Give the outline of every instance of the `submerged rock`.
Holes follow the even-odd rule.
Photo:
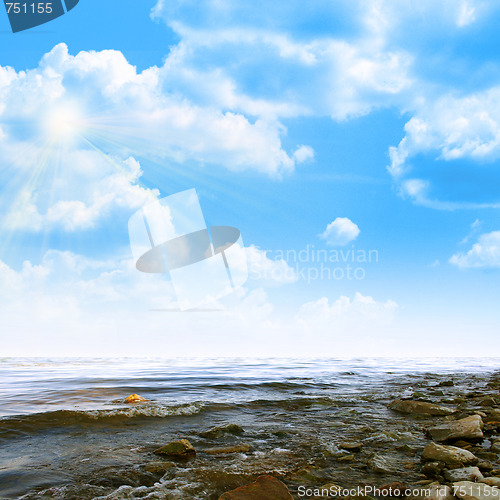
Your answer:
[[[474,439],[474,440],[483,438],[483,434],[482,430],[483,424],[481,416],[477,415],[473,415],[468,417],[433,427],[428,429],[428,431],[434,441],[442,442],[461,439]]]
[[[477,464],[479,460],[474,454],[469,451],[453,446],[441,445],[431,442],[424,448],[422,455],[422,459],[428,461],[438,461],[446,463],[448,465],[455,467],[460,467]]]
[[[476,483],[468,481],[461,481],[453,483],[453,488],[455,496],[464,500],[498,500],[500,497],[500,489],[488,485],[483,483]]]
[[[206,431],[199,433],[201,437],[209,439],[216,439],[226,434],[239,435],[244,434],[244,429],[240,426],[236,424],[226,424],[228,425],[218,426]]]
[[[447,480],[451,482],[464,481],[478,481],[484,479],[484,478],[478,467],[465,467],[452,470],[445,471],[444,475]]]
[[[385,458],[379,455],[374,455],[370,457],[367,463],[368,467],[375,472],[381,474],[388,474],[394,472],[394,468],[390,462]]]
[[[172,457],[187,458],[196,455],[195,449],[189,441],[185,439],[180,439],[182,440],[172,442],[154,451],[157,455],[163,455]]]
[[[255,482],[250,484],[225,493],[218,500],[293,500],[293,498],[285,484],[273,477],[268,475],[264,475],[257,478]]]
[[[439,416],[449,415],[455,412],[455,410],[442,406],[431,403],[413,400],[395,400],[388,405],[388,408],[406,414],[423,414]]]
[[[132,403],[150,401],[145,398],[136,394],[130,394],[125,400],[126,403]]]
[[[248,444],[241,444],[237,445],[224,447],[210,448],[203,451],[206,453],[212,455],[219,455],[235,453],[246,453],[251,450],[251,446]]]

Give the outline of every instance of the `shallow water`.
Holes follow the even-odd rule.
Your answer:
[[[337,447],[342,440],[361,440],[366,444],[363,453],[380,452],[397,464],[393,473],[383,478],[386,483],[402,475],[418,481],[419,475],[411,470],[424,443],[425,419],[401,421],[385,405],[394,398],[410,396],[423,388],[442,402],[464,392],[485,386],[485,378],[500,367],[500,359],[354,359],[266,360],[212,359],[31,359],[9,358],[0,360],[0,498],[116,498],[217,499],[223,492],[250,481],[259,474],[269,472],[282,478],[292,490],[305,481],[316,486],[337,480],[345,487],[382,479],[367,470],[363,461],[340,463],[338,458],[347,455]],[[156,448],[179,438],[188,438],[198,451],[197,459],[172,465],[152,453]],[[250,452],[215,456],[202,452],[208,448],[242,443],[250,444]],[[203,431],[229,423],[238,424],[245,430],[241,435],[225,434],[210,438],[199,436]],[[131,393],[138,393],[151,401],[139,404],[125,404],[124,398]],[[455,386],[437,389],[438,382],[454,379]]]

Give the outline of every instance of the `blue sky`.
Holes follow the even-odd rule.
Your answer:
[[[81,0],[74,10],[49,24],[13,35],[6,16],[0,15],[0,223],[5,238],[0,247],[0,289],[5,355],[184,355],[317,355],[340,356],[385,355],[498,355],[499,347],[498,283],[500,263],[499,185],[500,127],[500,66],[496,49],[500,8],[481,0],[400,2],[384,0],[286,2],[184,1]],[[196,187],[207,223],[238,226],[246,244],[251,278],[242,289],[218,302],[216,312],[176,313],[173,287],[162,277],[143,275],[134,269],[126,226],[131,215],[150,200]],[[278,252],[297,252],[308,247],[339,252],[376,250],[377,262],[360,263],[363,279],[304,279],[304,271],[314,274],[319,264],[277,260]],[[346,266],[326,263],[331,271]]]

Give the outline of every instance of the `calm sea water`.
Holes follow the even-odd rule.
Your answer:
[[[411,396],[422,387],[438,387],[439,381],[452,378],[456,384],[439,396],[453,397],[454,392],[475,389],[485,377],[500,369],[500,359],[458,359],[430,358],[417,360],[401,359],[269,359],[265,360],[235,359],[39,359],[6,358],[0,360],[0,498],[148,498],[216,498],[224,491],[259,473],[273,471],[282,475],[321,457],[334,456],[339,438],[368,439],[383,432],[391,439],[400,439],[410,446],[422,441],[421,431],[409,429],[406,436],[390,437],[391,432],[400,433],[385,405],[393,398]],[[244,442],[251,446],[251,453],[212,457],[201,452],[194,462],[179,465],[167,473],[152,470],[151,465],[157,458],[152,451],[170,440],[188,438],[198,450]],[[200,436],[202,431],[228,423],[239,424],[245,431],[241,436],[223,435],[211,440]],[[135,392],[148,399],[147,403],[131,405],[124,402],[125,397]]]

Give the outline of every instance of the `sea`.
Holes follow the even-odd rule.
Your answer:
[[[0,499],[24,498],[93,499],[150,498],[217,500],[224,492],[250,482],[261,474],[271,474],[282,479],[298,499],[295,491],[300,484],[319,485],[334,481],[346,487],[381,481],[381,477],[367,470],[366,462],[357,457],[340,460],[350,454],[340,446],[343,441],[362,442],[365,456],[381,453],[394,464],[383,481],[397,480],[403,473],[408,480],[421,480],[415,465],[426,438],[420,421],[403,421],[386,407],[395,398],[425,397],[454,408],[457,397],[472,390],[491,394],[487,382],[500,373],[500,358],[435,358],[413,359],[379,358],[341,359],[273,359],[53,358],[0,358]],[[198,453],[192,460],[171,460],[154,453],[157,448],[180,439],[188,439]],[[129,404],[124,400],[131,394],[138,394],[149,401]],[[241,451],[210,453],[214,449],[235,447]]]

